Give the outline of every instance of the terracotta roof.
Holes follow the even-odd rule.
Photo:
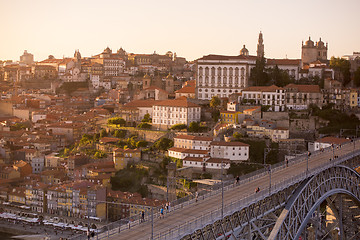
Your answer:
[[[171,100],[166,100],[157,102],[154,106],[162,106],[179,107],[200,107],[200,106],[187,100],[188,99],[180,98],[179,99]]]
[[[204,161],[202,157],[190,157],[188,156],[184,158],[183,161],[188,161],[199,162],[203,162]]]
[[[104,137],[100,139],[99,142],[102,143],[106,144],[107,143],[115,143],[119,141],[121,139],[109,137]]]
[[[210,145],[215,146],[245,146],[245,147],[250,145],[240,142],[232,142],[218,141],[214,141],[210,143]]]
[[[195,86],[184,86],[184,87],[174,92],[177,93],[194,93],[195,95]]]
[[[323,143],[335,144],[337,145],[346,143],[351,141],[350,139],[334,137],[330,136],[326,137],[316,140],[318,141],[316,142]]]
[[[124,107],[152,107],[155,103],[159,102],[159,101],[151,99],[146,99],[148,100],[138,100],[132,101],[128,103],[125,104]]]
[[[205,161],[208,163],[223,163],[221,162],[226,163],[230,163],[232,162],[228,159],[220,158],[209,158],[209,159]]]
[[[242,92],[251,91],[268,92],[275,92],[277,90],[284,90],[284,88],[278,87],[276,85],[273,85],[269,86],[253,86],[243,89]]]
[[[301,60],[302,59],[266,59],[266,64],[269,65],[293,65],[300,66]]]
[[[173,138],[180,139],[194,140],[203,141],[211,141],[214,139],[211,137],[196,136],[190,135],[179,135]]]
[[[196,61],[203,60],[236,60],[256,60],[257,58],[257,56],[246,56],[242,55],[234,56],[229,56],[221,55],[209,54],[211,55],[204,56]]]
[[[169,93],[164,90],[155,86],[151,86],[148,88],[142,90],[144,91],[159,90],[159,91],[167,94]]]
[[[300,92],[311,93],[320,93],[320,89],[319,85],[301,85],[293,84],[289,84],[283,88],[287,89],[291,89],[289,88],[296,89],[298,89],[296,90]]]

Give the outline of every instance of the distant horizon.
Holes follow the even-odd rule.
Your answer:
[[[301,59],[301,41],[308,41],[309,35],[315,43],[321,37],[324,42],[328,42],[328,60],[333,56],[338,57],[360,51],[360,33],[356,30],[360,19],[358,12],[360,1],[354,0],[343,2],[332,0],[319,0],[309,4],[298,1],[274,0],[241,1],[229,0],[223,3],[213,0],[171,2],[164,0],[147,1],[139,0],[133,2],[118,0],[108,0],[101,2],[90,0],[52,2],[44,0],[35,0],[31,1],[19,0],[8,1],[0,0],[0,24],[2,31],[0,50],[0,60],[9,60],[18,61],[25,50],[34,55],[34,61],[42,61],[52,54],[55,58],[72,57],[76,49],[79,49],[83,57],[89,57],[101,53],[107,46],[115,52],[122,47],[127,53],[144,54],[151,54],[155,51],[163,56],[168,50],[191,61],[210,54],[225,55],[238,55],[244,44],[251,55],[255,55],[259,31],[263,32],[266,58],[274,58]]]

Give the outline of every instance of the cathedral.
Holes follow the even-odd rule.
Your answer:
[[[318,42],[314,43],[309,36],[309,40],[305,42],[305,45],[302,41],[302,56],[301,58],[303,65],[307,65],[318,60],[321,62],[326,62],[327,60],[327,54],[328,46],[327,42],[325,46],[324,42],[320,39]]]

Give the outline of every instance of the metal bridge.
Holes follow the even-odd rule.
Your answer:
[[[199,197],[198,202],[194,199],[172,206],[172,211],[166,214],[164,218],[159,219],[159,214],[155,213],[152,222],[149,215],[144,224],[138,220],[122,226],[117,223],[110,224],[106,231],[98,235],[97,239],[180,239],[188,240],[193,239],[215,240],[226,239],[300,239],[318,239],[318,235],[323,239],[332,239],[333,232],[328,231],[329,226],[343,239],[360,239],[359,218],[360,195],[360,175],[353,169],[360,164],[360,141],[355,141],[338,148],[331,148],[316,152],[309,156],[305,154],[291,160],[288,164],[282,163],[273,166],[271,173],[271,185],[269,185],[269,172],[265,170],[260,171],[242,180],[237,184],[227,184],[222,198],[221,189],[212,191]],[[326,209],[330,209],[335,219],[330,223],[321,214],[324,209],[324,203],[326,203]],[[344,218],[343,207],[345,200],[351,208],[352,216]],[[260,187],[260,192],[253,192],[256,187]],[[224,203],[222,208],[222,199]]]

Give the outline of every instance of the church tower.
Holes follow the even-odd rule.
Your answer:
[[[169,73],[165,80],[165,91],[167,91],[169,93],[173,93],[174,91],[174,78],[172,77],[170,73]]]
[[[145,74],[143,78],[143,89],[146,89],[150,87],[151,85],[151,77],[147,74]]]
[[[260,58],[264,57],[264,51],[263,36],[261,31],[260,31],[258,40],[257,49],[257,57]]]

